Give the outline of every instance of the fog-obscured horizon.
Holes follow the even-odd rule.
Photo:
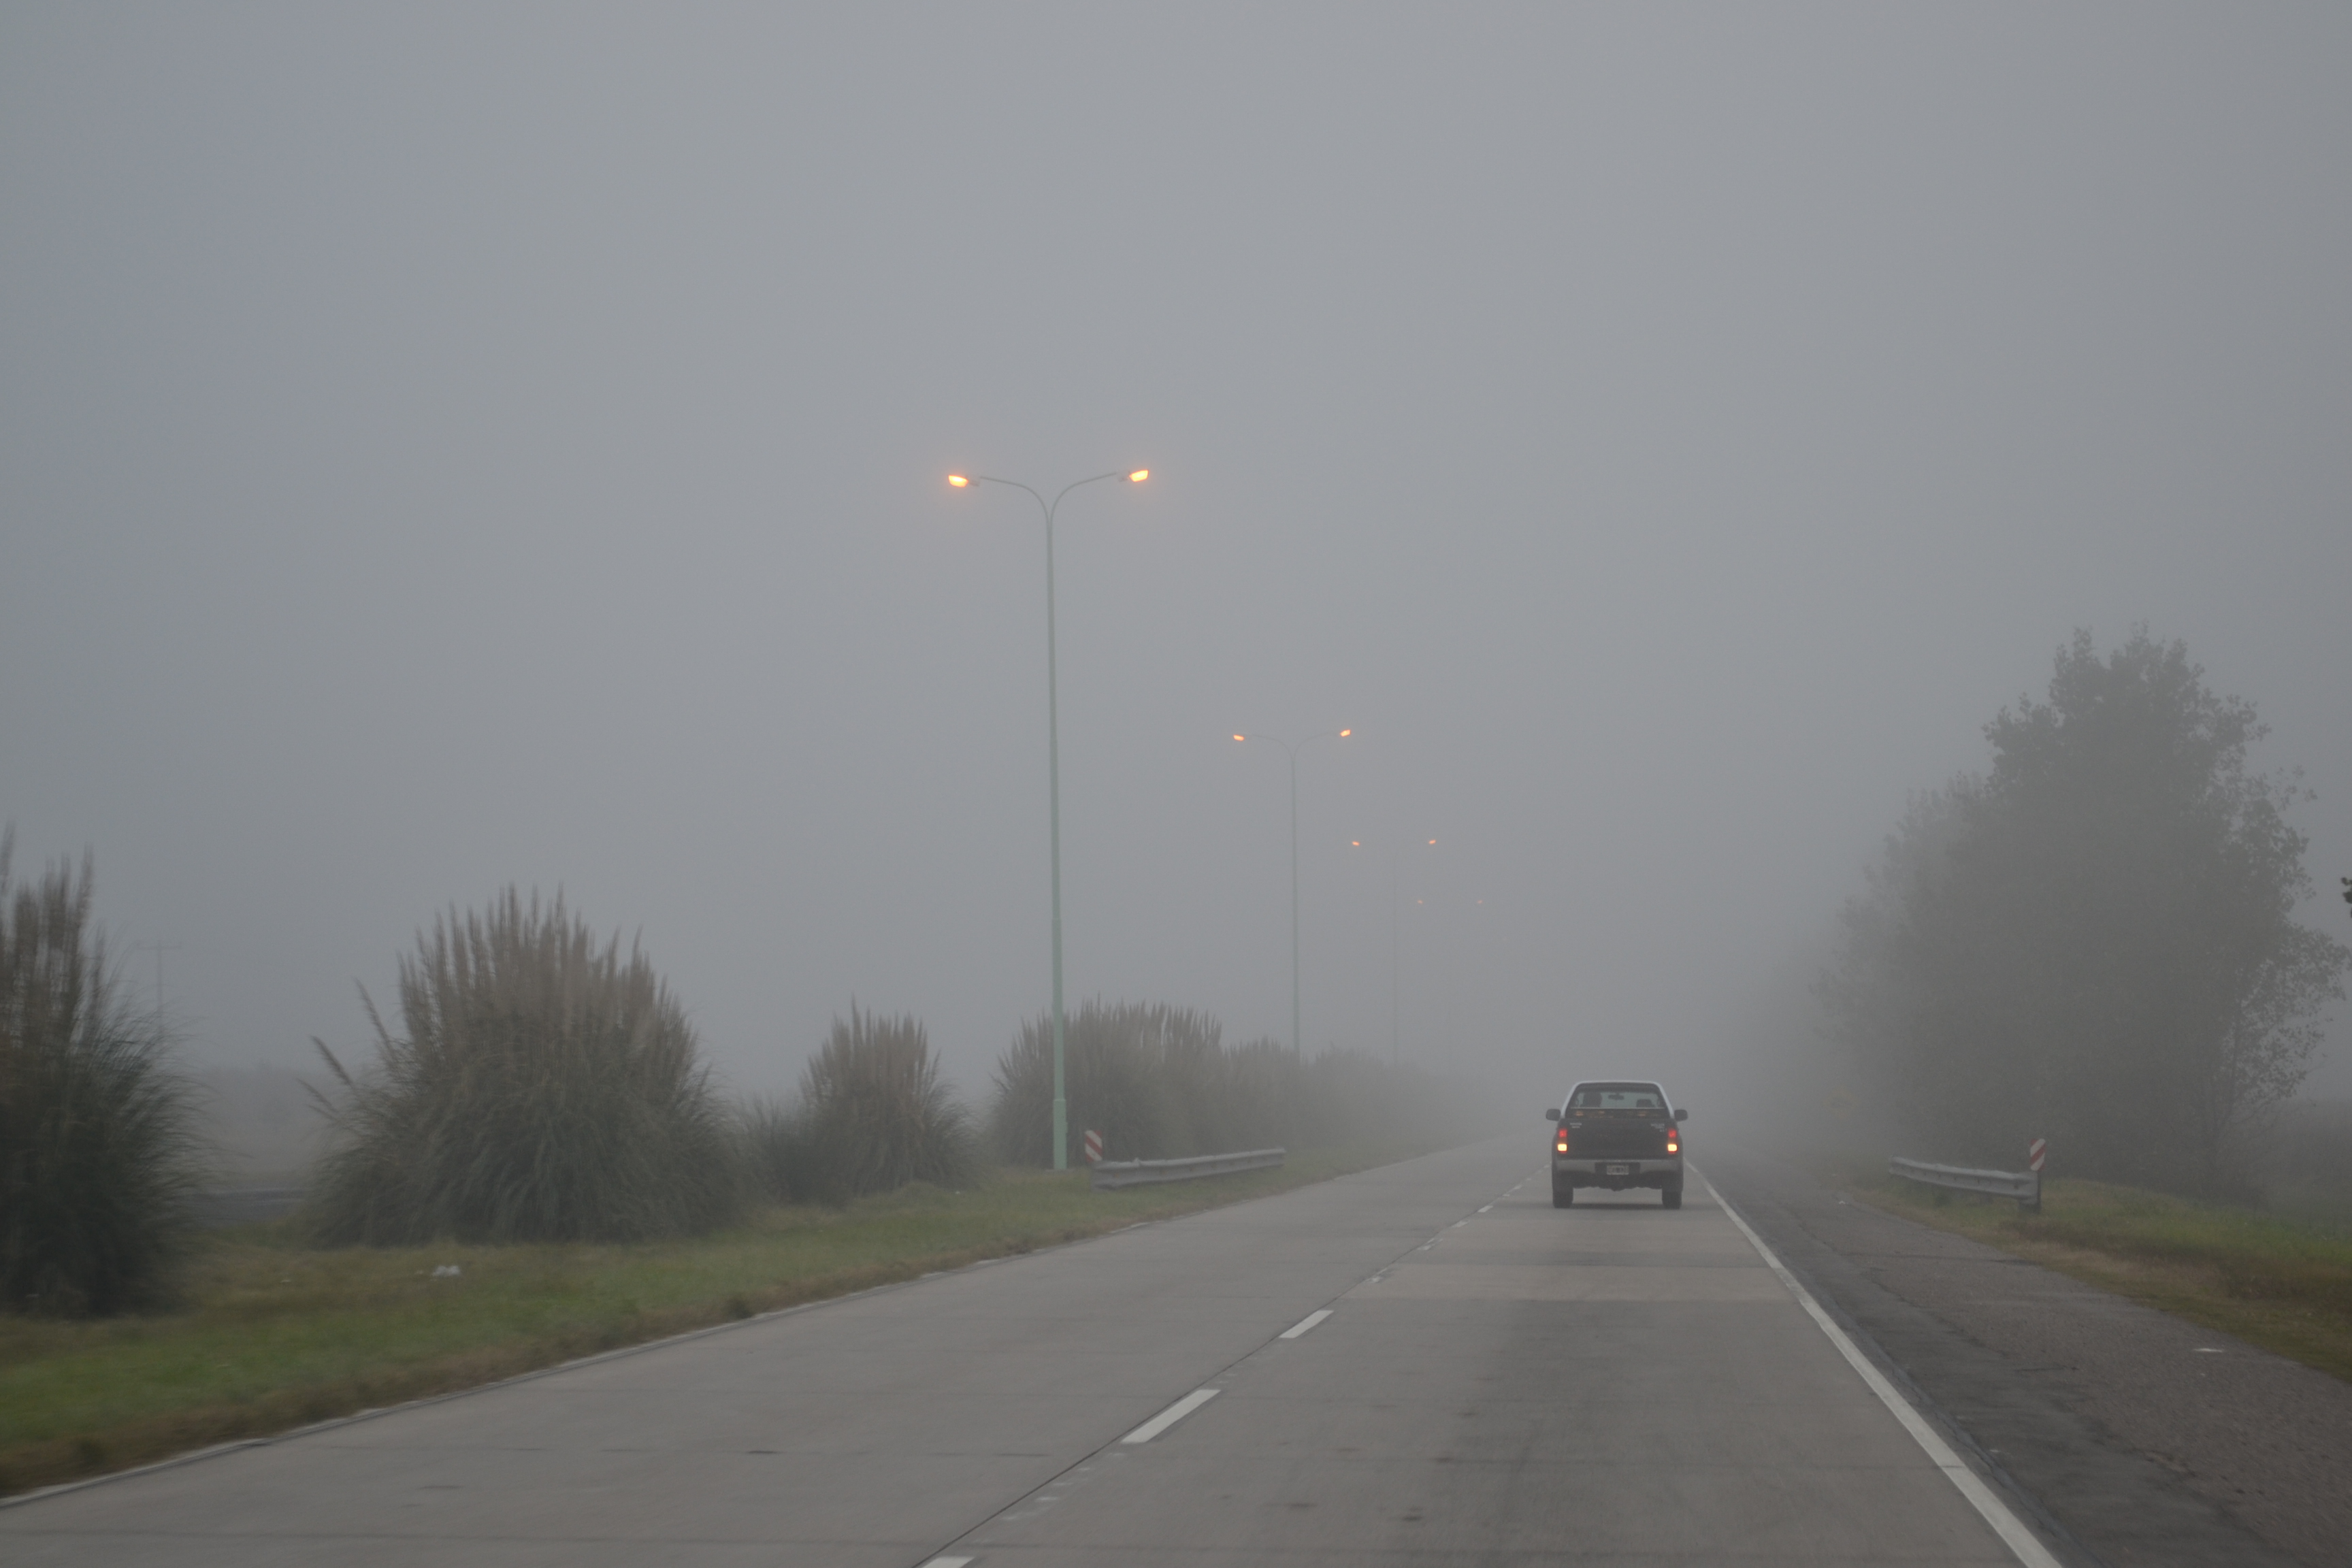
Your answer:
[[[781,1090],[850,1004],[922,1017],[957,1079],[974,1087],[1048,993],[1044,555],[1035,506],[1016,490],[948,489],[950,469],[1060,485],[1116,468],[1152,476],[1074,493],[1057,531],[1067,994],[1203,1008],[1235,1039],[1290,1035],[1288,774],[1281,750],[1233,733],[1309,737],[1297,764],[1306,1038],[1465,1069],[1533,1113],[1579,1071],[1654,1073],[1717,1115],[1909,796],[1989,763],[1986,721],[2043,686],[2073,632],[2184,639],[2212,687],[2262,705],[2258,769],[2304,768],[2314,926],[2349,936],[2336,879],[2352,872],[2352,16],[2335,11],[1228,7],[106,9],[14,5],[0,30],[0,805],[22,873],[88,847],[125,979],[163,998],[201,1063],[310,1068],[310,1036],[357,1052],[417,929],[517,883],[645,944],[731,1085]],[[2352,1095],[2352,1042],[2340,1020],[2306,1094]]]

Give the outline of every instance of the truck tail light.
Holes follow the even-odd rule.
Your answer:
[[[1566,1129],[1561,1129],[1556,1133],[1555,1145],[1555,1152],[1562,1154],[1570,1153],[1570,1138]]]
[[[1679,1153],[1679,1131],[1670,1126],[1665,1134],[1665,1152],[1671,1155]]]

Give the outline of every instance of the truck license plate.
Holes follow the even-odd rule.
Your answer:
[[[1605,1174],[1613,1175],[1627,1175],[1633,1173],[1631,1166],[1626,1164],[1611,1164],[1606,1167]]]

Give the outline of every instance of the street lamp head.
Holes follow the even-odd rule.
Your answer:
[[[950,474],[947,478],[947,481],[951,487],[959,489],[968,487],[971,482],[970,477],[961,474]]]
[[[1245,735],[1236,733],[1232,737],[1238,742],[1245,742],[1247,739]]]
[[[1130,482],[1139,484],[1147,480],[1150,475],[1150,468],[1139,468],[1130,472],[1127,477]]]
[[[1339,738],[1349,738],[1352,733],[1352,729],[1344,729],[1338,732]]]

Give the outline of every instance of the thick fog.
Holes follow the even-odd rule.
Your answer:
[[[1236,1038],[1290,1033],[1289,771],[1272,737],[1353,730],[1298,753],[1305,1037],[1461,1068],[1528,1115],[1578,1070],[1656,1070],[1704,1112],[1913,793],[1986,763],[1985,721],[2043,685],[2072,631],[2184,638],[2216,689],[2257,700],[2272,727],[2256,765],[2305,769],[2315,925],[2349,936],[2336,879],[2352,872],[2352,13],[2327,7],[115,6],[16,4],[0,11],[0,772],[20,873],[88,847],[125,974],[178,1018],[198,1062],[308,1068],[310,1036],[354,1051],[418,927],[517,882],[646,944],[733,1086],[780,1089],[850,1003],[919,1015],[969,1086],[1048,995],[1045,590],[1041,519],[1019,490],[946,486],[951,469],[1059,485],[1148,465],[1067,500],[1056,532],[1068,994],[1200,1006]],[[2311,1091],[2352,1093],[2343,1026]]]

